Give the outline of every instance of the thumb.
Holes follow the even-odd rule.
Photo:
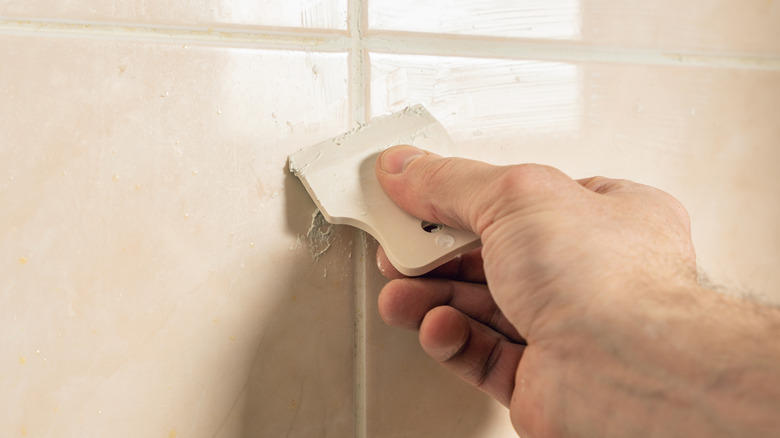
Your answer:
[[[532,164],[525,164],[509,166],[496,166],[477,161],[459,158],[447,158],[407,145],[400,145],[386,150],[377,159],[375,169],[379,182],[388,196],[403,209],[421,219],[472,231],[480,235],[495,221],[506,214],[531,206],[544,198],[548,200],[551,195],[557,197],[562,187],[581,191],[583,187],[555,168]]]

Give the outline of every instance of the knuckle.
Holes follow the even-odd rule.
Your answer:
[[[481,203],[481,208],[471,210],[471,223],[475,224],[477,232],[482,234],[492,227],[494,223],[521,210],[524,205],[528,205],[529,200],[541,193],[551,190],[551,169],[546,166],[531,164],[520,164],[497,168],[496,174],[491,175],[490,179],[476,195]]]
[[[591,190],[598,193],[604,193],[612,191],[618,187],[618,185],[615,180],[602,176],[597,176],[591,180]]]
[[[522,164],[506,168],[505,174],[500,182],[504,188],[511,192],[522,192],[535,185],[538,181],[542,171],[535,165],[523,164]]]
[[[583,187],[594,192],[599,193],[599,189],[607,184],[611,180],[603,176],[594,176],[589,178],[582,183]]]
[[[666,191],[656,188],[648,187],[648,193],[654,200],[655,204],[659,208],[667,211],[685,227],[690,227],[690,217],[688,212],[684,205],[675,197]]]
[[[587,189],[599,194],[625,192],[635,190],[639,185],[631,181],[624,179],[613,179],[602,176],[596,176],[587,180],[583,185]]]
[[[631,181],[624,179],[612,179],[605,184],[608,191],[621,192],[625,192],[640,188],[641,186]]]
[[[498,189],[503,193],[508,194],[525,194],[542,191],[547,191],[551,189],[553,181],[560,177],[561,172],[552,167],[536,164],[520,164],[504,168],[504,174],[499,180],[499,185]]]
[[[668,206],[684,226],[690,227],[690,216],[686,208],[681,202],[671,195],[667,194],[668,198]]]

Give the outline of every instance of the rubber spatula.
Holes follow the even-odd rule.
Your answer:
[[[421,275],[462,254],[481,245],[479,238],[474,233],[424,221],[405,212],[389,199],[380,186],[375,175],[374,166],[376,159],[383,150],[398,144],[408,144],[446,156],[453,142],[442,126],[424,107],[417,105],[394,114],[376,119],[345,134],[303,149],[289,156],[289,168],[301,181],[326,220],[331,223],[351,225],[369,233],[381,244],[391,262],[398,271],[407,276]]]

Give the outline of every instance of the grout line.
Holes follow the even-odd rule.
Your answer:
[[[349,70],[350,82],[350,100],[352,112],[352,119],[353,123],[365,124],[369,119],[368,94],[367,80],[366,82],[368,57],[367,51],[363,46],[362,37],[363,33],[362,24],[362,13],[360,5],[363,0],[350,0],[351,7],[349,16],[350,24],[350,55]]]
[[[627,64],[705,67],[733,69],[780,71],[780,56],[718,53],[712,51],[660,50],[599,46],[573,41],[423,33],[392,31],[366,30],[366,11],[361,2],[366,0],[350,0],[347,31],[340,30],[270,27],[259,26],[246,28],[236,26],[205,28],[157,25],[141,25],[59,20],[32,20],[0,18],[0,34],[56,36],[192,44],[241,48],[258,48],[292,50],[313,50],[327,52],[364,51],[358,58],[366,62],[367,52],[402,54],[574,62],[602,62]],[[368,106],[364,106],[365,114],[357,117],[355,122],[368,116]],[[367,74],[363,78],[363,88],[367,87]]]
[[[368,249],[368,242],[366,234],[357,228],[354,232],[354,248],[356,254],[354,258],[355,292],[354,335],[354,410],[354,438],[367,438],[367,389],[366,326],[367,267],[369,258]]]
[[[440,56],[561,61],[562,62],[598,62],[649,65],[663,65],[775,71],[780,70],[780,56],[748,55],[698,51],[658,50],[596,46],[567,41],[452,35],[429,34],[406,32],[384,32],[370,31],[363,40],[364,46],[369,52],[396,54],[410,54]]]
[[[327,52],[347,51],[351,42],[344,31],[294,29],[277,27],[258,27],[254,29],[216,28],[192,28],[172,26],[149,26],[125,24],[114,24],[68,21],[54,21],[14,20],[0,19],[0,34],[13,35],[29,35],[153,42],[168,44],[173,43],[196,44],[237,48],[262,48],[292,50],[313,50]]]
[[[366,330],[367,263],[369,258],[366,234],[357,228],[354,233],[354,276],[355,307],[354,318],[354,361],[353,365],[354,377],[354,438],[367,438],[367,423]],[[369,117],[367,74],[368,53],[363,46],[363,36],[366,13],[365,0],[348,0],[348,31],[350,40],[349,57],[349,97],[352,123],[366,124]]]

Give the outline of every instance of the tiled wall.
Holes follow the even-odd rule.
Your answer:
[[[658,186],[678,196],[690,210],[701,268],[734,293],[746,292],[780,303],[780,97],[780,1],[563,0],[411,1],[402,0],[62,1],[25,2],[0,0],[0,436],[104,437],[497,437],[514,435],[504,408],[446,373],[421,352],[414,334],[383,326],[376,311],[376,295],[383,281],[372,263],[375,246],[364,234],[345,228],[311,230],[313,203],[285,167],[287,154],[408,104],[423,103],[453,133],[459,154],[496,163],[539,162],[557,166],[576,178],[597,174],[628,178]]]

